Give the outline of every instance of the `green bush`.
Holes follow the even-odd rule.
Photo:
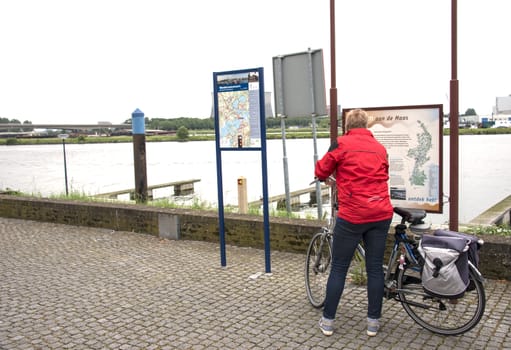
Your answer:
[[[180,126],[182,127],[179,127],[176,133],[178,140],[187,140],[189,137],[189,133],[188,129],[184,126]]]
[[[15,138],[8,138],[6,141],[6,145],[16,145],[18,144],[18,140]]]

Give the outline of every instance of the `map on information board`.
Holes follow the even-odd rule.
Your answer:
[[[220,147],[227,148],[260,147],[261,143],[259,82],[259,75],[257,71],[249,71],[240,73],[217,75],[216,87],[218,116],[218,123],[220,142]]]

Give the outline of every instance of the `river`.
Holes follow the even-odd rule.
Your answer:
[[[459,141],[460,158],[459,223],[466,223],[485,210],[511,194],[511,135],[461,135]],[[69,191],[89,195],[134,188],[133,146],[130,142],[105,144],[65,144]],[[202,202],[216,204],[217,198],[216,154],[214,141],[196,142],[151,142],[146,144],[147,176],[149,185],[189,179],[201,179],[195,186],[197,198]],[[0,189],[8,188],[35,195],[64,194],[65,190],[63,146],[58,145],[20,145],[0,147]],[[237,178],[241,176],[247,178],[249,202],[262,197],[261,163],[260,151],[248,152],[222,151],[222,167],[225,204],[237,204]],[[312,139],[287,139],[286,145],[290,192],[308,187],[313,177],[314,147]],[[267,140],[268,180],[269,196],[284,194],[283,148],[281,140]],[[449,136],[443,136],[444,148],[443,187],[446,201],[449,193]],[[449,206],[446,202],[443,214],[428,214],[432,223],[444,224],[448,221]],[[328,149],[329,139],[317,139],[319,158]],[[164,189],[154,195],[166,196]]]

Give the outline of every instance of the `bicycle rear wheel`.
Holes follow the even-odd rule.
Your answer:
[[[331,238],[324,232],[319,232],[314,235],[310,243],[307,251],[305,269],[305,285],[308,298],[313,307],[319,308],[323,306],[326,298],[326,288],[328,277],[330,272],[332,256],[331,251]]]
[[[437,298],[426,293],[423,289],[421,281],[420,267],[416,265],[408,265],[402,270],[400,270],[398,277],[398,295],[403,307],[411,318],[417,323],[423,327],[435,333],[446,335],[458,335],[468,331],[478,324],[484,312],[486,302],[484,288],[481,282],[475,277],[475,273],[470,269],[469,275],[471,288],[467,289],[463,297],[457,299]]]

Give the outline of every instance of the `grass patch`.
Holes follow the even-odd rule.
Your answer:
[[[92,196],[86,193],[72,190],[68,195],[63,193],[51,194],[45,197],[47,198],[57,200],[71,200],[85,202],[99,202],[97,203],[106,202],[113,202],[120,203],[124,202],[120,200],[110,199],[99,197]],[[44,196],[40,195],[36,197],[45,198]]]
[[[159,208],[184,209],[218,211],[218,207],[215,206],[206,201],[202,201],[198,198],[194,198],[191,203],[180,203],[168,198],[161,198],[139,205],[146,205]],[[86,194],[74,193],[73,195],[67,196],[62,194],[51,197],[57,199],[66,199],[103,202],[110,202],[112,201],[103,198],[95,197],[91,200]],[[285,211],[273,209],[269,211],[269,216],[284,218],[301,218],[297,213],[288,213]],[[262,216],[262,209],[257,206],[250,206],[247,215]],[[238,206],[227,205],[223,207],[225,213],[238,213],[239,211]],[[119,200],[115,202],[121,203],[126,202]]]
[[[146,142],[176,142],[199,141],[210,141],[215,140],[215,130],[189,130],[189,136],[184,140],[180,139],[175,135],[146,135]],[[81,135],[77,137],[69,137],[65,142],[71,144],[94,143],[112,143],[133,142],[133,136],[93,136]],[[26,145],[49,144],[58,144],[62,143],[62,139],[56,137],[32,138],[25,137],[13,138],[0,138],[0,145]],[[478,129],[459,129],[459,135],[480,135],[507,134],[511,134],[511,128],[480,128]],[[286,128],[286,138],[291,139],[308,139],[312,138],[312,128],[304,128],[296,129]],[[266,138],[270,140],[273,139],[281,139],[283,131],[279,128],[266,128]],[[330,131],[329,127],[318,127],[316,131],[318,138],[330,138]],[[442,135],[450,135],[450,130],[445,128]]]
[[[210,204],[204,201],[200,201],[198,198],[194,198],[190,203],[179,203],[171,200],[167,198],[163,198],[161,199],[157,199],[152,201],[148,201],[145,205],[162,208],[181,209],[209,210],[214,209]]]
[[[466,232],[470,234],[476,235],[488,235],[507,236],[511,236],[511,226],[507,225],[492,225],[490,226],[472,226],[467,228]]]

